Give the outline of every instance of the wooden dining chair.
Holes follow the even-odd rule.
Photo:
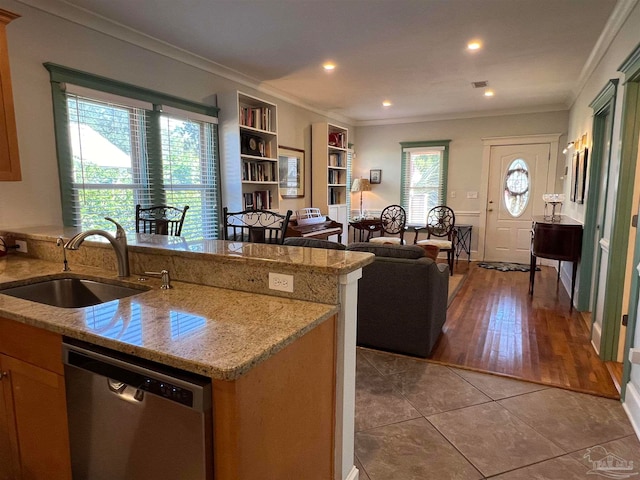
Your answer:
[[[405,210],[399,205],[391,205],[384,208],[380,215],[381,235],[382,236],[369,238],[368,242],[377,243],[387,243],[401,245],[405,243],[404,238],[404,233],[406,229],[406,224],[407,216]]]
[[[138,204],[136,207],[136,233],[147,233],[165,235],[180,236],[182,231],[186,213],[190,206],[186,206],[181,209],[176,207],[163,205],[144,208]]]
[[[223,236],[224,240],[258,243],[283,244],[286,232],[292,212],[290,209],[284,214],[280,214],[276,212],[267,210],[246,210],[238,212],[229,212],[227,207],[223,207],[223,214],[224,223],[223,230]]]
[[[453,269],[454,247],[456,235],[454,211],[449,207],[445,205],[440,205],[432,208],[428,213],[425,227],[414,227],[415,235],[414,244],[422,246],[433,246],[438,247],[440,251],[446,252],[451,276],[453,273]],[[419,232],[427,232],[427,238],[422,240],[418,240]]]

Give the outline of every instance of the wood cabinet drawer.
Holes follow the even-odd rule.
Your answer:
[[[62,339],[61,335],[15,321],[0,317],[0,352],[10,356],[59,374],[63,375],[63,369],[61,347]]]

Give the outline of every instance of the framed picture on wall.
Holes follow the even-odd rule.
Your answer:
[[[370,171],[370,183],[373,184],[380,184],[381,182],[381,169],[373,169],[371,170]]]
[[[305,196],[304,187],[305,178],[304,174],[305,154],[304,150],[290,147],[278,146],[278,153],[279,177],[279,193],[282,198],[299,198]]]
[[[586,184],[587,167],[588,155],[588,149],[585,147],[579,155],[578,164],[578,172],[576,178],[577,182],[576,189],[576,202],[581,204],[584,203],[585,190]]]
[[[575,202],[577,201],[577,189],[578,181],[579,159],[579,152],[575,152],[572,157],[571,174],[571,182],[570,197],[570,201]]]

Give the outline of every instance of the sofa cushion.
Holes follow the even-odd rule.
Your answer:
[[[289,237],[285,239],[283,244],[289,246],[296,246],[314,248],[318,248],[340,250],[344,250],[347,248],[343,244],[326,240],[318,239],[314,238],[294,237]]]
[[[376,256],[385,257],[411,259],[417,259],[425,256],[425,250],[420,247],[411,245],[374,244],[367,242],[351,243],[347,248],[347,250],[354,251],[366,252],[375,254]]]

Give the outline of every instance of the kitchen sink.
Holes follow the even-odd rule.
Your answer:
[[[19,298],[62,308],[78,308],[91,306],[142,293],[142,289],[90,280],[77,278],[59,278],[39,281],[25,285],[0,289],[0,293]]]

